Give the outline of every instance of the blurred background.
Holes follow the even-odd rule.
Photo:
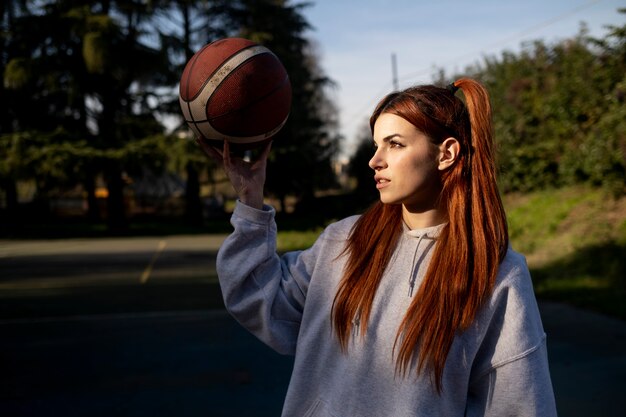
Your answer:
[[[391,7],[379,1],[299,2],[272,0],[79,1],[7,0],[0,5],[0,237],[8,238],[228,232],[227,216],[233,205],[233,192],[221,172],[199,151],[180,116],[177,87],[184,64],[202,45],[222,37],[241,36],[268,46],[285,63],[293,86],[293,109],[287,124],[276,138],[268,170],[267,197],[284,219],[284,229],[317,230],[332,220],[361,210],[377,197],[367,163],[372,151],[367,119],[377,100],[392,89],[420,83],[446,84],[462,75],[478,78],[489,88],[493,101],[501,186],[509,212],[513,243],[528,256],[539,278],[573,268],[581,271],[574,286],[598,290],[616,287],[623,296],[625,271],[622,259],[626,234],[624,201],[626,154],[626,14],[619,1],[564,2],[476,2],[469,11],[462,2],[448,1],[435,6],[401,2]],[[551,292],[550,284],[539,282],[541,291]],[[583,259],[595,259],[594,265],[585,265]]]
[[[1,0],[0,5],[0,287],[2,323],[22,335],[18,321],[92,314],[221,309],[221,303],[211,262],[223,236],[231,229],[227,221],[234,204],[234,194],[223,174],[198,148],[180,116],[177,85],[186,61],[205,44],[222,37],[244,37],[267,46],[281,59],[289,74],[294,94],[290,119],[274,141],[268,169],[267,200],[278,209],[280,251],[308,247],[327,223],[366,208],[378,196],[367,163],[373,152],[367,120],[378,99],[390,91],[418,83],[446,84],[463,75],[481,80],[491,92],[498,149],[499,181],[508,215],[512,246],[527,256],[539,300],[560,302],[624,322],[626,315],[626,7],[621,1],[527,1],[523,2],[457,1],[424,2],[240,0]],[[137,288],[122,284],[117,292],[109,277],[99,276],[98,298],[81,285],[47,279],[87,274],[112,264],[110,258],[89,259],[82,251],[95,240],[107,243],[89,253],[111,253],[121,271],[138,270],[143,285],[159,271],[165,279],[158,286]],[[215,237],[209,257],[200,258],[200,240],[185,241],[169,259],[175,264],[203,266],[182,273],[187,282],[165,280],[182,272],[157,270],[171,248],[173,236]],[[231,373],[225,380],[246,382],[247,374]],[[142,256],[139,261],[120,258],[136,252]],[[3,350],[15,356],[18,343]],[[138,246],[125,247],[130,237]]]

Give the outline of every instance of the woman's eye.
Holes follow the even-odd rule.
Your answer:
[[[390,142],[390,147],[393,148],[397,148],[402,147],[402,144],[396,141],[390,141],[389,144]]]

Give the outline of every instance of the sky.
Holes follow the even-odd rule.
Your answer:
[[[468,65],[479,63],[486,57],[499,57],[503,51],[519,52],[525,43],[540,40],[550,44],[576,36],[584,22],[592,36],[603,37],[607,32],[606,25],[623,25],[626,21],[626,15],[617,12],[617,8],[626,8],[626,0],[527,0],[519,1],[497,0],[392,0],[311,0],[311,5],[301,11],[313,28],[306,34],[314,45],[322,71],[337,84],[330,92],[330,96],[339,107],[340,133],[346,138],[342,151],[346,157],[352,153],[358,133],[366,123],[378,100],[393,89],[392,55],[395,55],[397,80],[399,88],[431,82],[437,69],[444,69],[447,75],[462,74]]]

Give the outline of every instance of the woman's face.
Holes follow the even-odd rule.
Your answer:
[[[376,186],[380,193],[381,202],[388,204],[403,204],[408,211],[415,212],[423,212],[434,208],[441,189],[439,162],[440,148],[432,143],[427,136],[406,120],[398,116],[388,113],[383,113],[377,119],[374,126],[374,139],[376,150],[374,155],[369,162],[369,166],[375,171]]]

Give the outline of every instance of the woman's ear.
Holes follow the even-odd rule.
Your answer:
[[[444,170],[448,168],[454,164],[459,154],[460,150],[460,145],[457,139],[453,137],[447,137],[439,146],[440,151],[438,163],[439,161],[438,170]]]

